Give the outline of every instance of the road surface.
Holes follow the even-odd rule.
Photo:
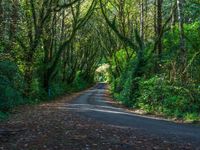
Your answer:
[[[108,100],[107,102],[105,96],[106,88],[106,84],[100,83],[91,89],[85,92],[78,97],[71,103],[64,106],[64,109],[68,109],[73,112],[78,113],[86,117],[94,119],[107,124],[124,127],[133,128],[139,130],[145,134],[156,136],[161,138],[165,137],[164,138],[169,141],[178,143],[183,142],[192,143],[190,144],[195,145],[200,148],[200,127],[195,125],[187,124],[180,124],[164,120],[157,119],[135,114],[128,111],[122,108],[117,108],[116,106],[112,106]]]
[[[146,116],[142,116],[132,113],[125,109],[117,107],[119,105],[112,105],[112,100],[108,100],[106,92],[106,84],[101,83],[86,91],[65,96],[57,100],[58,101],[44,103],[40,105],[30,106],[24,106],[15,110],[15,113],[11,115],[9,119],[5,122],[0,123],[0,150],[134,150],[164,150],[168,149],[173,150],[200,150],[200,127],[194,125],[184,124],[178,124],[168,121],[151,118]]]

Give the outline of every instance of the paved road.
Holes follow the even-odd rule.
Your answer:
[[[191,143],[199,147],[200,150],[200,127],[194,125],[184,124],[179,124],[168,121],[155,119],[142,116],[132,113],[129,112],[121,108],[118,108],[113,106],[105,99],[104,94],[106,89],[106,85],[102,83],[100,83],[93,88],[85,92],[77,98],[70,104],[66,104],[65,108],[66,108],[74,112],[79,113],[89,118],[95,119],[104,123],[123,127],[134,128],[145,134],[159,137],[164,138],[169,141],[176,142],[184,142]]]

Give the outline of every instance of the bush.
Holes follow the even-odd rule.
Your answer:
[[[127,78],[127,81],[126,79],[123,85],[124,88],[123,89],[120,93],[119,98],[122,102],[124,104],[129,107],[132,107],[133,106],[133,102],[130,98],[131,93],[133,93],[131,91],[132,87],[131,89],[132,83],[132,78],[128,77],[130,78]]]
[[[5,111],[6,111],[14,107],[15,106],[23,103],[23,99],[21,95],[22,89],[23,89],[22,85],[23,85],[22,81],[17,65],[11,61],[7,60],[3,60],[5,61],[0,61],[0,99],[0,110]]]
[[[93,78],[91,77],[85,77],[84,73],[83,75],[79,70],[76,74],[76,76],[74,82],[72,84],[72,89],[76,91],[78,91],[82,90],[87,87],[91,85],[92,83],[93,85]]]
[[[0,121],[3,121],[7,119],[8,117],[8,113],[4,112],[1,112],[0,110]]]
[[[140,91],[141,95],[138,99],[137,101],[137,105],[148,112],[156,112],[164,114],[169,116],[182,117],[188,116],[188,114],[200,113],[200,103],[199,99],[200,95],[200,91],[198,90],[194,87],[185,87],[181,86],[177,83],[171,84],[168,80],[164,78],[164,74],[161,78],[161,76],[156,76],[147,80],[144,79],[140,81]],[[190,117],[185,117],[188,118]]]
[[[63,95],[66,91],[67,93],[66,89],[66,85],[62,83],[56,82],[58,83],[54,83],[52,84],[49,92],[51,93],[49,93],[50,95],[51,100],[52,99],[58,96]]]

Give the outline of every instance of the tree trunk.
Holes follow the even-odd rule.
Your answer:
[[[157,0],[157,39],[158,37],[157,52],[158,62],[159,64],[161,60],[162,48],[162,36],[160,36],[162,33],[161,34],[162,30],[162,4],[163,0]]]
[[[184,33],[184,27],[183,16],[184,18],[183,9],[183,0],[177,0],[177,8],[178,14],[179,30],[180,45],[179,60],[179,65],[180,63],[179,68],[180,74],[182,74],[183,73],[186,66],[187,59],[186,52],[185,40]],[[184,82],[185,75],[184,73],[181,78],[183,79]]]
[[[17,29],[17,25],[18,17],[19,17],[18,15],[19,11],[18,13],[19,1],[17,0],[13,0],[11,7],[12,9],[10,16],[10,21],[11,19],[10,23],[9,34],[9,41],[7,45],[7,53],[10,53],[14,48],[14,38],[16,34]],[[15,57],[14,55],[13,57]]]
[[[12,19],[10,30],[11,34],[10,32],[10,38],[12,39],[16,32],[17,28],[17,22],[19,17],[18,13],[20,12],[18,12],[19,2],[18,0],[13,0],[12,8],[11,21]]]
[[[145,0],[144,5],[145,10],[144,15],[145,20],[144,23],[145,21],[144,28],[144,39],[147,39],[148,37],[148,30],[149,26],[147,22],[148,22],[148,0]]]
[[[140,3],[140,35],[142,42],[144,39],[144,4],[143,0],[141,0]]]
[[[4,19],[3,14],[3,3],[2,5],[3,0],[0,0],[0,37],[1,41],[0,39],[1,43],[3,39],[3,23]]]
[[[29,49],[29,52],[26,54],[25,59],[25,65],[24,76],[24,80],[26,84],[25,91],[25,96],[29,96],[31,92],[31,86],[32,82],[33,70],[32,65],[33,67],[32,61],[33,63],[33,57],[32,52],[31,54]]]
[[[155,0],[154,3],[154,28],[155,38],[157,35],[157,0]]]
[[[162,44],[162,6],[163,0],[155,0],[155,13],[154,20],[155,36],[156,37],[155,42],[154,48],[155,54],[155,63],[154,72],[158,73],[159,71],[160,73],[160,67],[162,52],[163,45]]]
[[[171,11],[172,15],[171,24],[171,30],[174,31],[174,27],[176,22],[177,15],[176,14],[177,9],[174,10],[173,6],[174,4],[173,0],[171,3]]]

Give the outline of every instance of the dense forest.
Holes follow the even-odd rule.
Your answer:
[[[80,90],[90,86],[99,81],[107,81],[110,85],[110,90],[114,98],[130,108],[142,109],[149,113],[155,113],[187,120],[199,120],[200,116],[200,4],[200,0],[87,0],[0,0],[0,114],[1,118],[5,117],[6,115],[13,107],[24,104],[32,104],[47,100],[51,100],[60,95],[74,91]]]

